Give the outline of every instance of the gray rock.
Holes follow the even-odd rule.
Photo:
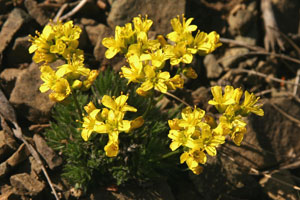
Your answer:
[[[256,133],[259,142],[262,147],[267,151],[272,152],[275,157],[277,162],[287,164],[300,156],[300,139],[299,141],[300,134],[298,125],[294,122],[290,120],[278,111],[277,108],[283,110],[291,116],[297,118],[300,114],[300,109],[299,105],[294,101],[289,99],[284,96],[273,98],[264,104],[263,109],[266,114],[262,117],[257,117],[253,115],[250,118],[251,125]],[[276,108],[273,106],[275,104]]]
[[[3,200],[19,200],[20,198],[20,196],[19,196],[15,194],[14,195],[15,190],[14,188],[8,185],[3,185],[5,186],[1,187],[1,192],[0,199]]]
[[[8,162],[6,163],[12,167],[15,167],[16,166],[23,161],[28,158],[29,154],[30,154],[27,148],[24,143],[20,145],[17,151],[8,158],[6,162]]]
[[[283,200],[287,199],[291,200],[295,200],[299,199],[299,193],[289,185],[297,186],[295,185],[297,185],[293,179],[293,175],[287,170],[282,170],[280,171],[275,171],[270,174],[272,178],[267,177],[263,177],[259,182],[261,185],[266,194],[271,198],[269,199],[278,200]],[[290,185],[282,184],[282,182],[286,183]],[[281,182],[278,181],[283,181]]]
[[[253,29],[256,29],[256,25],[255,21],[257,16],[257,13],[256,2],[252,2],[246,7],[243,3],[238,10],[234,12],[230,12],[228,19],[229,30],[232,35],[249,35],[249,32],[253,31]]]
[[[204,59],[204,65],[206,69],[207,74],[207,78],[216,78],[220,77],[221,73],[222,75],[223,70],[222,68],[218,63],[214,55],[212,54],[208,54],[210,55],[206,55]]]
[[[184,14],[185,12],[186,1],[184,0],[124,0],[114,0],[111,5],[111,10],[108,16],[107,21],[110,27],[114,29],[116,25],[123,25],[132,21],[132,19],[140,14],[144,15],[147,14],[150,19],[154,22],[151,30],[153,30],[160,34],[165,34],[171,31],[172,29],[170,22],[170,20],[178,15]]]
[[[9,0],[0,0],[0,14],[2,14],[8,11],[8,6],[10,2],[11,4],[11,1]]]
[[[52,148],[49,147],[46,142],[40,135],[36,134],[34,134],[33,140],[34,140],[37,150],[43,158],[44,158],[48,165],[50,169],[54,169],[56,167],[60,166],[62,163],[62,158],[55,153]]]
[[[98,39],[100,35],[103,40],[103,35],[105,34],[104,38],[105,37],[109,36],[103,31],[107,31],[108,34],[109,32],[110,34],[111,30],[107,30],[107,27],[106,26],[102,24],[99,24],[95,26],[91,25],[89,25],[85,27],[88,37],[92,45],[95,46],[98,40]]]
[[[7,159],[18,147],[18,145],[14,138],[14,137],[2,130],[1,132],[0,130],[0,161]]]
[[[4,94],[5,93],[7,97],[8,96],[10,95],[15,85],[16,80],[21,71],[20,69],[14,68],[6,68],[1,72],[0,77],[2,83],[1,83],[3,90]]]
[[[26,37],[20,37],[15,40],[12,50],[10,50],[7,54],[7,65],[12,66],[16,66],[21,63],[30,63],[32,59],[32,55],[29,54],[28,50],[31,44],[29,41],[29,36],[24,36]]]
[[[28,68],[23,70],[18,77],[16,82],[15,87],[12,92],[9,101],[16,107],[18,111],[22,113],[22,116],[27,116],[27,119],[34,122],[41,123],[47,121],[52,107],[55,104],[48,97],[48,93],[42,93],[38,90],[43,81],[40,78],[40,73],[39,66],[33,62]]]
[[[106,59],[105,56],[105,51],[108,49],[102,45],[102,40],[106,37],[113,37],[113,30],[108,27],[104,25],[100,24],[97,27],[98,33],[95,34],[99,35],[97,37],[97,41],[95,45],[94,51],[94,55],[97,61],[99,61],[101,63]],[[88,34],[89,36],[89,38],[95,38],[97,36],[94,34]],[[93,41],[91,39],[89,40]],[[87,31],[88,33],[88,30]]]
[[[9,15],[7,20],[5,22],[1,30],[0,35],[1,40],[0,41],[0,54],[3,54],[3,52],[6,48],[13,38],[13,37],[22,26],[25,23],[29,20],[29,18],[28,14],[21,9],[17,8],[15,8]]]
[[[36,196],[41,193],[44,189],[45,188],[45,184],[42,182],[34,178],[28,174],[26,173],[22,173],[20,174],[16,174],[10,177],[10,181],[11,185],[15,188],[17,192],[16,193],[24,194],[32,196]]]
[[[38,3],[34,0],[25,0],[24,4],[30,16],[34,19],[42,26],[46,25],[49,21],[49,18],[45,12],[42,8],[38,6]]]
[[[7,162],[2,162],[0,165],[0,178],[2,178],[6,176],[9,172],[11,168],[8,164]]]

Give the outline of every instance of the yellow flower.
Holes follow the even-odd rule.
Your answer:
[[[224,95],[222,95],[222,88],[219,86],[215,86],[211,88],[211,91],[213,95],[213,100],[209,100],[208,104],[214,105],[219,112],[222,113],[225,111],[228,106],[229,105],[234,104],[236,103],[236,99],[234,95],[234,90],[232,86],[226,86]],[[236,94],[240,94],[241,93],[237,90]]]
[[[40,86],[39,90],[43,93],[46,92],[52,88],[55,84],[58,78],[55,74],[55,72],[51,67],[47,65],[42,65],[40,69],[41,73],[41,79],[45,82]]]
[[[109,141],[105,147],[104,146],[105,153],[106,151],[106,156],[111,157],[116,157],[119,151],[119,143],[117,139],[117,141],[109,140]]]
[[[186,129],[188,134],[193,134],[194,130],[195,132],[196,126],[200,128],[203,124],[202,120],[205,114],[205,111],[195,107],[194,110],[190,107],[186,107],[186,108],[182,110],[181,114],[182,118],[179,123],[179,126],[185,129]]]
[[[71,94],[71,89],[69,84],[67,80],[63,78],[58,78],[55,83],[51,88],[52,92],[49,96],[50,99],[56,102],[60,102],[64,100]]]
[[[153,21],[148,19],[148,17],[146,14],[145,18],[142,18],[140,14],[138,17],[134,17],[133,19],[134,29],[136,31],[138,40],[140,38],[146,37],[145,36],[149,30],[153,23]]]
[[[153,53],[141,55],[140,60],[143,61],[151,61],[151,65],[156,67],[158,69],[162,69],[164,67],[165,63],[165,62],[168,58],[166,54],[164,53],[162,49],[158,49],[158,50],[153,52]]]
[[[141,127],[144,123],[144,120],[142,116],[138,117],[130,122],[131,123],[130,126],[130,131]]]
[[[187,152],[184,152],[180,157],[180,162],[181,164],[185,162],[186,162],[187,166],[188,164],[189,169],[193,171],[193,173],[198,175],[199,174],[202,172],[202,167],[198,165],[200,164],[198,163],[205,164],[207,159],[207,158],[204,152],[203,151],[195,150],[192,149]]]
[[[104,38],[102,41],[103,46],[107,47],[108,49],[105,53],[105,57],[108,59],[110,59],[115,56],[119,52],[124,54],[127,53],[127,47],[135,42],[134,39],[134,33],[135,33],[132,29],[132,25],[129,23],[125,25],[125,27],[116,26],[115,31],[115,37]]]
[[[131,106],[127,105],[126,100],[127,102],[128,96],[126,95],[121,95],[115,99],[114,99],[107,95],[104,95],[102,99],[102,104],[106,107],[113,110],[113,111],[122,112],[124,112],[123,113],[128,111],[131,112],[136,112],[137,110],[137,109]]]
[[[170,145],[170,148],[173,152],[174,151],[178,148],[183,145],[184,147],[187,141],[187,137],[183,130],[178,130],[172,129],[171,131],[170,129],[168,136],[168,137],[173,140],[172,141]],[[169,123],[170,125],[170,122]]]
[[[170,64],[173,65],[177,65],[182,62],[183,63],[189,64],[192,62],[193,58],[193,57],[192,53],[188,50],[186,44],[183,42],[179,42],[181,43],[177,43],[175,46],[167,45],[164,47],[164,51],[166,55],[170,58]]]
[[[183,69],[183,73],[186,77],[194,79],[197,79],[198,76],[195,70],[191,67],[186,67]]]
[[[183,88],[184,82],[184,80],[179,76],[181,75],[175,75],[175,76],[169,79],[170,80],[166,82],[168,89],[169,90],[175,90],[177,88]]]
[[[139,88],[136,89],[136,93],[140,96],[147,97],[151,96],[152,92],[153,91],[147,90],[149,91],[144,91],[143,89],[139,87]]]
[[[186,33],[190,33],[196,30],[197,28],[197,26],[195,25],[190,25],[193,19],[194,18],[189,18],[186,22],[186,19],[183,14],[182,17],[182,23],[181,23],[178,15],[177,18],[173,18],[171,21],[171,25],[172,25],[174,31],[168,34],[167,37],[169,39],[174,42],[178,42],[182,40],[186,35]]]
[[[67,64],[66,64],[59,66],[57,72],[56,70],[56,75],[59,77],[65,77],[65,76],[71,79],[77,79],[81,76],[79,75],[88,76],[91,70],[85,67],[84,66],[83,60],[75,54],[73,54],[72,59],[69,59]]]
[[[257,97],[252,93],[251,94],[247,91],[245,91],[245,98],[243,104],[241,105],[242,113],[240,113],[244,116],[246,116],[251,112],[257,115],[262,116],[264,115],[264,111],[261,108],[262,105],[256,105],[256,104],[259,99],[259,97],[255,98]]]
[[[128,79],[128,85],[130,82],[134,82],[137,83],[143,80],[144,79],[143,64],[139,59],[137,55],[133,55],[128,58],[129,65],[130,67],[123,66],[121,69],[122,71],[121,75]]]
[[[81,132],[81,135],[84,140],[87,141],[90,136],[93,132],[97,130],[97,126],[100,126],[104,124],[99,116],[99,114],[101,111],[100,109],[96,109],[96,108],[92,102],[91,102],[86,106],[84,107],[88,114],[88,116],[83,117],[83,124],[82,126],[83,128]]]
[[[145,91],[151,90],[153,88],[163,93],[166,93],[167,91],[167,87],[166,82],[169,80],[170,76],[169,72],[155,72],[155,71],[152,66],[147,65],[147,66],[144,67],[145,77],[146,81],[141,85],[141,89]]]
[[[194,39],[193,44],[191,48],[191,51],[194,53],[198,52],[199,55],[206,55],[212,52],[218,47],[222,45],[219,41],[220,36],[214,31],[208,34],[207,33],[198,31],[198,32]]]
[[[99,73],[98,70],[91,70],[89,74],[86,79],[86,80],[83,81],[83,86],[82,90],[84,90],[84,91],[90,88],[93,83],[96,79]]]

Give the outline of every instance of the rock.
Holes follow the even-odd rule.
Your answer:
[[[160,34],[165,34],[169,33],[172,29],[170,22],[170,20],[178,15],[184,14],[185,12],[186,0],[163,0],[165,1],[157,0],[114,0],[111,5],[111,10],[108,16],[107,21],[110,27],[114,29],[116,25],[123,25],[132,21],[132,19],[140,14],[144,15],[147,14],[149,19],[153,20],[153,24],[151,30],[153,30]]]
[[[25,0],[24,4],[30,16],[34,19],[42,26],[46,25],[49,21],[49,18],[43,9],[38,5],[37,1],[33,0]]]
[[[228,19],[229,30],[232,35],[247,35],[251,30],[256,23],[255,23],[257,12],[256,6],[256,2],[253,2],[248,6],[247,7],[243,4],[242,3],[238,10],[234,12],[230,12]]]
[[[199,87],[199,88],[193,91],[191,95],[192,95],[192,99],[193,103],[191,104],[196,105],[202,109],[206,110],[206,109],[208,105],[208,101],[212,98],[211,96],[210,89],[205,87]]]
[[[38,123],[42,123],[48,120],[49,115],[51,109],[54,104],[48,97],[48,93],[41,93],[39,90],[40,85],[44,82],[40,78],[40,73],[39,66],[33,62],[28,68],[23,70],[18,77],[16,82],[15,87],[12,92],[9,101],[18,109],[16,110],[23,114],[19,116],[26,116],[28,120]]]
[[[263,189],[270,199],[277,200],[284,200],[288,199],[291,200],[295,200],[299,199],[299,193],[294,189],[290,186],[288,186],[291,185],[296,186],[296,184],[292,178],[292,174],[287,170],[284,170],[280,171],[275,171],[270,174],[272,178],[271,178],[264,176],[259,182],[263,188]],[[283,183],[282,182],[287,183],[285,184],[281,184]],[[286,184],[290,184],[288,185],[287,186]]]
[[[2,27],[0,34],[0,39],[1,37],[0,44],[0,54],[3,54],[3,52],[6,48],[13,38],[13,37],[22,26],[25,23],[29,20],[29,18],[28,14],[21,9],[17,8],[16,8],[9,14],[8,19],[7,19]]]
[[[210,55],[206,55],[204,59],[204,65],[206,69],[207,74],[207,78],[216,78],[220,77],[221,73],[222,75],[223,70],[222,68],[218,63],[214,55],[212,54],[208,54]]]
[[[9,172],[11,168],[8,164],[7,162],[2,162],[0,165],[0,178],[2,178],[6,176]]]
[[[97,35],[98,35],[96,44],[94,50],[94,55],[97,61],[98,61],[101,63],[106,59],[105,56],[105,51],[108,49],[102,45],[102,40],[106,37],[113,37],[114,34],[112,30],[108,27],[104,25],[100,24],[96,28],[98,31]],[[91,38],[95,38],[96,36],[95,34],[90,34],[88,33],[90,39]],[[91,39],[89,40],[93,41]],[[86,31],[88,32],[88,30]]]
[[[32,55],[29,54],[28,50],[31,44],[29,41],[29,36],[24,36],[26,37],[20,37],[16,39],[12,48],[7,54],[7,62],[6,64],[10,66],[17,66],[18,64],[25,63],[30,63],[32,59]]]
[[[249,49],[240,47],[236,48],[237,47],[233,48],[228,48],[225,52],[224,56],[221,58],[221,62],[220,62],[225,70],[229,69],[233,67],[233,65],[238,64],[236,63],[245,57],[241,56],[237,56],[240,55],[245,54],[249,52]]]
[[[40,174],[42,170],[42,166],[35,160],[33,156],[30,156],[29,159],[31,171],[30,170],[30,175],[32,176],[36,176]]]
[[[29,157],[27,156],[31,154],[30,153],[24,143],[22,143],[19,147],[17,151],[11,156],[8,158],[6,162],[12,167],[15,167],[16,166],[23,161]]]
[[[5,186],[1,187],[1,191],[0,200],[18,200],[21,198],[17,195],[13,193],[15,192],[14,188],[8,185],[3,185]]]
[[[272,1],[272,5],[276,21],[277,21],[278,28],[281,32],[286,33],[298,33],[298,29],[300,17],[299,11],[300,7],[300,2],[297,0],[270,0]]]
[[[21,71],[20,69],[14,68],[6,68],[1,72],[0,77],[2,83],[1,83],[3,87],[3,92],[9,97],[15,85],[16,80]]]
[[[209,157],[207,164],[205,164],[203,172],[199,175],[195,175],[190,172],[190,178],[194,184],[195,187],[200,195],[199,199],[207,200],[216,199],[264,199],[261,194],[262,194],[260,186],[254,177],[244,172],[240,166],[235,162],[229,159],[228,159],[227,155],[218,154],[216,157]]]
[[[42,182],[30,176],[30,175],[26,173],[22,173],[20,174],[16,174],[10,177],[10,181],[11,185],[15,188],[18,194],[24,194],[32,196],[36,196],[41,193],[44,189],[45,188],[45,184]]]
[[[260,144],[264,149],[266,151],[272,152],[276,159],[276,161],[282,165],[287,164],[292,160],[297,158],[300,154],[300,135],[299,128],[297,124],[290,120],[277,110],[278,108],[282,110],[289,115],[296,118],[300,115],[300,109],[299,104],[292,100],[288,99],[284,96],[281,97],[273,98],[265,103],[263,107],[262,107],[265,113],[264,117],[257,117],[253,115],[250,116],[250,123],[257,135],[258,140]]]
[[[40,135],[36,134],[34,134],[33,139],[35,143],[37,150],[43,158],[44,158],[48,165],[50,169],[54,169],[56,167],[60,166],[62,163],[62,158],[57,155],[53,150],[53,149],[48,146],[46,142]]]
[[[91,25],[89,25],[85,27],[88,37],[92,45],[95,46],[97,42],[100,35],[101,35],[101,42],[104,37],[108,37],[108,33],[111,33],[111,30],[107,30],[107,28],[106,26],[102,24],[99,24],[95,26]],[[103,32],[106,31],[108,32]]]
[[[9,0],[0,0],[0,15],[6,13],[10,8],[8,7],[12,6],[12,2]]]
[[[1,132],[0,130],[0,161],[2,161],[6,159],[18,148],[18,145],[14,137],[2,130]]]

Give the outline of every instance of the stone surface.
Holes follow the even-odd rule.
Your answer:
[[[17,151],[8,158],[6,162],[12,167],[15,167],[16,166],[23,161],[28,158],[28,157],[30,153],[24,143],[22,143],[19,147]]]
[[[7,20],[5,22],[1,30],[0,35],[1,40],[0,41],[0,54],[4,53],[3,52],[6,48],[13,38],[13,37],[22,26],[25,23],[29,20],[29,17],[27,13],[21,9],[19,8],[15,8],[9,15]]]
[[[114,0],[111,5],[111,10],[108,16],[107,21],[110,27],[114,29],[116,25],[124,25],[124,24],[132,21],[132,19],[140,14],[144,15],[147,14],[150,19],[153,20],[153,25],[151,30],[153,30],[160,34],[165,34],[173,30],[170,24],[170,20],[178,15],[184,14],[185,12],[186,0],[163,0],[165,1],[157,0]]]
[[[293,181],[292,174],[287,170],[283,170],[281,171],[275,171],[270,174],[272,178],[271,178],[264,176],[259,182],[263,188],[263,189],[270,199],[277,200],[284,200],[288,199],[291,200],[295,200],[299,199],[299,193],[294,189],[290,186],[291,185],[297,185],[294,180]],[[287,183],[282,185],[282,182]],[[288,185],[286,185],[286,184],[290,184]]]
[[[288,164],[292,160],[300,156],[300,143],[299,136],[300,138],[299,126],[294,122],[289,119],[277,110],[277,107],[289,115],[297,119],[300,115],[300,106],[294,101],[287,98],[283,96],[284,97],[274,97],[269,101],[265,103],[263,107],[265,114],[263,117],[257,117],[253,115],[250,118],[251,125],[256,133],[259,142],[262,147],[264,147],[265,152],[271,152],[275,157],[277,162],[283,164]],[[276,108],[273,106],[275,104]]]
[[[18,145],[14,137],[2,130],[1,132],[0,130],[0,161],[2,161],[8,158],[18,147]]]
[[[12,48],[7,54],[7,59],[6,61],[8,66],[17,66],[18,64],[25,63],[30,63],[32,59],[32,55],[30,54],[29,54],[28,50],[31,44],[29,41],[29,36],[24,36],[26,37],[19,37],[15,39],[14,44]]]
[[[29,175],[30,174],[24,173],[20,173],[22,174],[16,174],[10,177],[10,181],[11,185],[18,191],[16,193],[26,194],[31,196],[35,196],[42,192],[44,190],[45,186],[45,184],[34,178]]]
[[[49,21],[49,18],[43,9],[44,8],[39,7],[37,1],[33,0],[25,0],[24,4],[30,16],[34,19],[42,26],[46,25]]]
[[[91,25],[89,25],[85,27],[88,37],[92,45],[95,46],[98,40],[98,38],[101,34],[101,38],[106,37],[108,37],[108,33],[111,33],[111,30],[106,30],[108,29],[105,25],[101,24],[99,24],[95,26]]]
[[[49,147],[46,142],[40,135],[36,134],[34,134],[33,139],[35,143],[37,150],[43,158],[44,158],[48,165],[50,169],[54,169],[56,167],[60,166],[62,163],[62,158],[55,153],[52,148]]]
[[[102,40],[106,37],[113,37],[113,33],[112,29],[104,25],[100,24],[97,27],[98,32],[97,35],[98,35],[96,44],[95,45],[94,51],[94,55],[97,61],[99,61],[101,63],[106,59],[105,56],[105,51],[108,49],[102,45]],[[95,37],[97,36],[89,35],[89,37]]]
[[[214,55],[212,54],[208,54],[210,55],[206,55],[204,59],[204,65],[206,69],[207,74],[207,78],[216,78],[220,77],[221,73],[222,75],[223,70],[222,68],[218,63]]]
[[[3,90],[4,94],[9,97],[15,85],[16,80],[18,76],[21,71],[20,69],[14,68],[7,68],[3,70],[0,75],[1,83]]]
[[[23,70],[18,77],[16,82],[15,87],[12,92],[9,101],[16,107],[18,112],[22,115],[19,116],[26,116],[28,120],[39,123],[43,123],[48,119],[51,109],[54,104],[48,97],[48,93],[42,93],[38,90],[43,81],[40,78],[40,73],[39,66],[33,62],[28,68]]]
[[[15,192],[14,188],[8,185],[4,185],[1,189],[1,191],[0,200],[18,200],[21,198],[17,195],[13,193]]]
[[[8,164],[7,162],[2,162],[0,165],[0,178],[2,178],[6,176],[9,172],[11,168]]]

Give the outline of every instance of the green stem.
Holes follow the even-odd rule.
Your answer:
[[[75,107],[76,106],[79,117],[79,121],[82,117],[82,112],[79,104],[78,101],[76,92],[73,90],[72,91],[72,96],[75,103]]]
[[[175,150],[177,151],[173,151],[165,154],[161,157],[161,159],[165,159],[172,156],[173,155],[180,153],[180,151],[179,150]]]
[[[154,99],[153,94],[150,98],[150,101],[144,114],[143,113],[143,118],[145,118],[151,109],[153,105],[152,105],[154,101],[153,102]]]

